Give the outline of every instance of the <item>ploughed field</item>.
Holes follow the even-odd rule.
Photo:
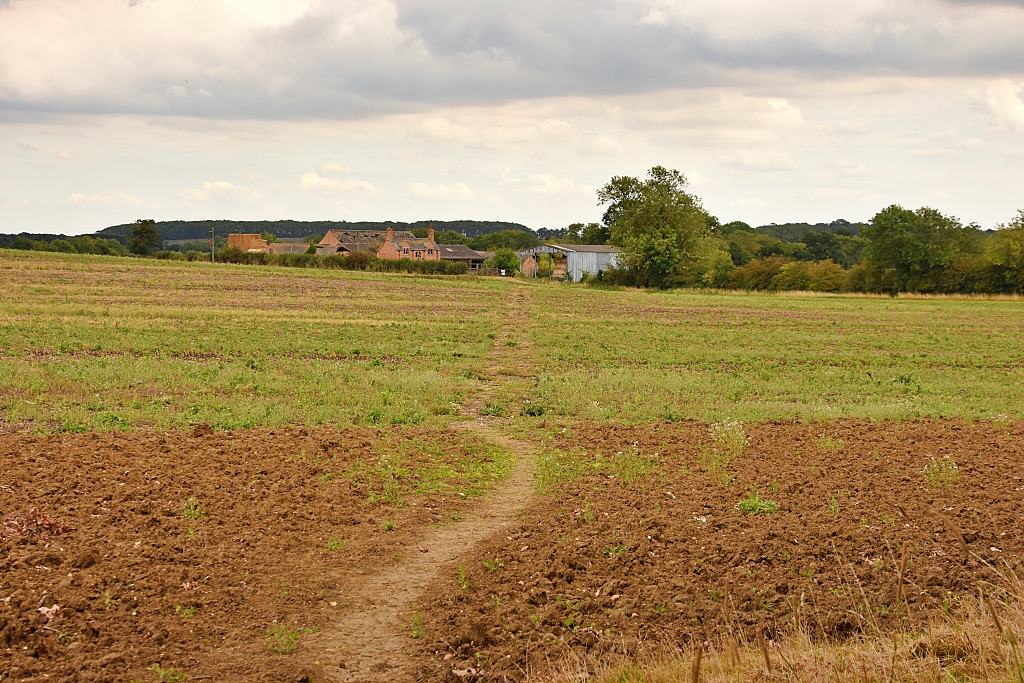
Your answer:
[[[125,681],[190,680],[206,675],[214,680],[296,680],[315,675],[315,649],[307,643],[346,615],[347,593],[364,576],[401,562],[427,527],[455,524],[476,504],[480,494],[508,475],[510,456],[470,434],[419,430],[323,429],[251,430],[213,433],[200,427],[193,432],[89,434],[48,436],[0,435],[0,509],[6,513],[0,538],[0,675],[5,680]]]
[[[702,641],[720,649],[726,635],[754,643],[758,629],[777,641],[798,627],[815,638],[837,639],[858,634],[905,632],[921,634],[978,602],[978,590],[1014,604],[1001,589],[1016,590],[1024,553],[1024,429],[1004,423],[842,421],[829,424],[772,423],[748,427],[749,445],[728,466],[728,486],[702,472],[701,458],[716,444],[707,427],[696,423],[631,426],[580,425],[551,433],[537,476],[542,493],[515,526],[461,557],[432,588],[422,607],[426,618],[424,654],[432,654],[429,680],[449,670],[477,670],[488,680],[520,679],[551,667],[594,672],[610,661],[630,661],[663,647],[687,649]],[[967,652],[930,643],[916,654],[927,659],[938,647],[950,672],[988,646],[988,638]],[[896,596],[903,546],[908,550],[903,601]]]

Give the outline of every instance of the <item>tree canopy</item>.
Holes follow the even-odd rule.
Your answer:
[[[602,220],[610,234],[609,243],[620,247],[619,266],[631,270],[636,285],[660,288],[681,284],[686,280],[687,270],[694,265],[699,255],[701,243],[708,235],[707,215],[698,199],[685,191],[687,180],[679,171],[657,166],[650,169],[646,179],[618,175],[598,191],[598,204],[607,206]]]
[[[155,226],[155,221],[151,219],[139,219],[133,226],[128,236],[129,250],[132,254],[141,255],[148,255],[150,251],[161,243],[162,238]]]

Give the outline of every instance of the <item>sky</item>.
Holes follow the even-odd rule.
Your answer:
[[[0,0],[0,232],[85,233],[138,219],[335,220],[503,220],[538,228],[601,220],[595,192],[615,175],[641,176],[655,164],[680,170],[708,211],[724,222],[768,223],[867,220],[886,205],[929,206],[987,229],[1009,221],[1024,204],[1024,0],[851,0],[836,4],[816,0],[117,0]]]

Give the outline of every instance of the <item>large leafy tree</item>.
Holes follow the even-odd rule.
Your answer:
[[[923,207],[914,211],[893,204],[877,213],[863,233],[869,242],[864,251],[865,261],[884,284],[883,288],[902,291],[927,288],[929,280],[938,271],[948,267],[958,258],[978,252],[980,233],[975,225],[964,226],[954,217],[944,215],[934,209]]]
[[[599,205],[608,205],[602,220],[610,232],[609,243],[620,247],[619,265],[629,270],[637,285],[660,288],[683,284],[700,253],[700,245],[708,235],[708,216],[698,199],[685,191],[687,180],[680,172],[657,166],[650,169],[645,180],[627,176],[617,176],[598,191]]]
[[[128,236],[129,250],[132,254],[141,255],[148,255],[150,251],[161,243],[162,238],[155,226],[155,222],[151,219],[140,219],[135,222]]]
[[[1013,291],[1024,293],[1024,209],[1020,209],[1015,218],[1008,223],[1000,226],[991,239],[988,251],[988,256],[991,263],[1002,271],[1006,282]]]

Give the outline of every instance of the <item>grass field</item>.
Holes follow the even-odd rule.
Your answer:
[[[663,419],[797,419],[1020,416],[1024,410],[1024,302],[1012,300],[906,299],[616,291],[466,277],[459,279],[139,260],[0,250],[0,278],[6,303],[0,313],[0,408],[8,428],[47,431],[185,426],[205,421],[218,428],[293,424],[445,424],[477,386],[477,377],[509,313],[509,291],[518,285],[529,289],[529,352],[537,381],[514,383],[504,392],[506,413],[519,415],[522,401],[566,418],[639,422]]]
[[[506,304],[507,282],[393,277],[347,272],[266,268],[0,251],[0,276],[5,302],[0,314],[0,398],[5,423],[44,431],[124,428],[133,426],[180,427],[205,421],[218,429],[283,424],[401,424],[444,423],[475,384],[475,372],[489,351]]]
[[[644,422],[662,419],[718,420],[823,419],[855,417],[904,419],[922,416],[980,418],[1024,413],[1024,301],[714,294],[687,292],[606,291],[558,285],[535,286],[533,341],[538,375],[531,399],[554,413],[582,418]]]

